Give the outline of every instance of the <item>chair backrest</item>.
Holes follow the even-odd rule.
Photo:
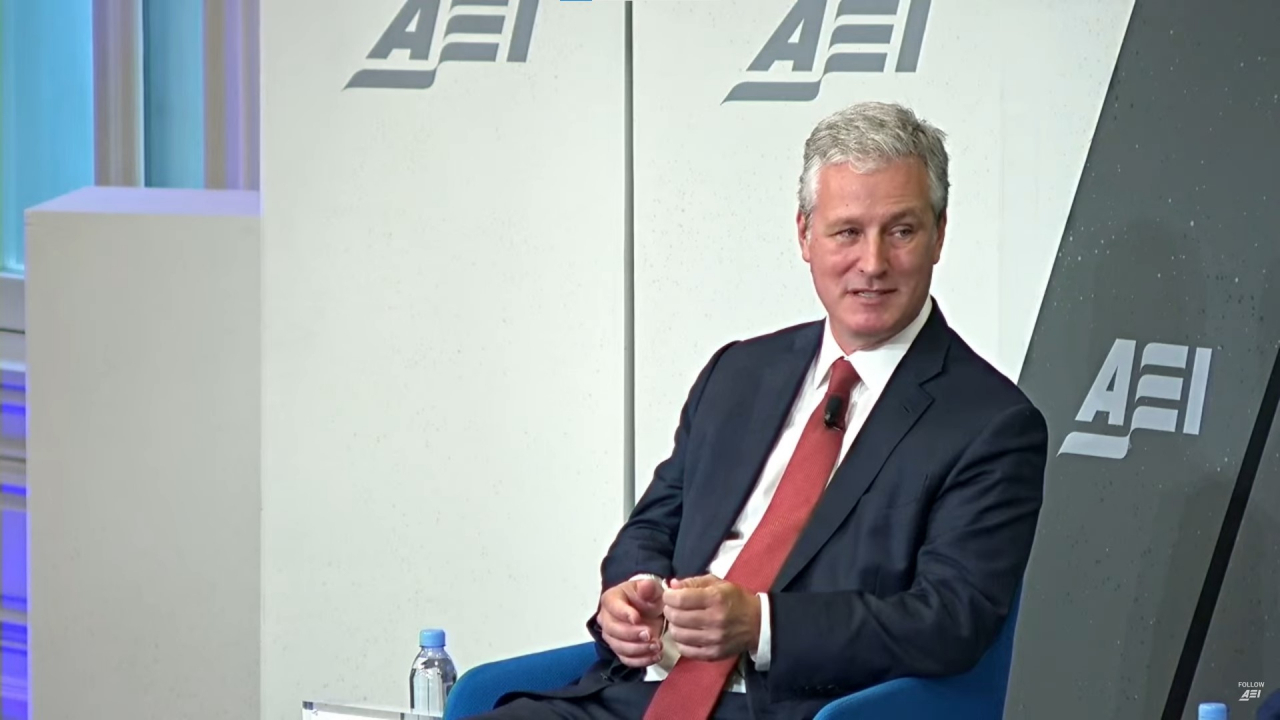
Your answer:
[[[977,663],[966,672],[948,676],[922,678],[903,677],[871,687],[831,703],[818,714],[817,720],[846,720],[850,718],[945,717],[956,720],[995,719],[1002,717],[1006,699],[1021,592],[1021,584],[1016,591],[1004,624],[994,641]]]
[[[966,684],[981,687],[1003,699],[1007,690],[1012,660],[1014,641],[1022,591],[1021,582],[1015,593],[1005,622],[997,638],[973,669],[963,675]]]

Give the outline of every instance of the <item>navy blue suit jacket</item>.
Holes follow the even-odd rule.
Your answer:
[[[747,693],[755,715],[809,717],[829,700],[897,677],[951,675],[971,668],[994,640],[1008,612],[1029,557],[1042,500],[1048,436],[1043,416],[1014,384],[975,353],[948,325],[937,305],[898,366],[839,467],[771,589],[772,659],[768,673],[757,673],[748,661]],[[653,479],[602,562],[602,591],[643,572],[678,578],[704,574],[751,492],[822,342],[824,324],[820,320],[729,345],[717,351],[696,378],[682,410],[671,456],[658,466]],[[588,692],[601,683],[640,679],[644,673],[623,666],[602,639],[594,617],[587,626],[597,641],[599,661],[573,692]]]
[[[1280,692],[1273,692],[1263,703],[1259,709],[1256,716],[1256,720],[1280,720]]]

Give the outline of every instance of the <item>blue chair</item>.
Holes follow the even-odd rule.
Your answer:
[[[940,678],[901,678],[871,687],[831,702],[816,716],[816,720],[864,720],[885,718],[967,720],[1002,720],[1020,597],[1020,591],[1015,597],[1008,619],[993,645],[973,668],[962,674]],[[465,673],[457,682],[449,696],[444,720],[459,720],[491,710],[501,696],[510,691],[546,691],[566,686],[578,679],[596,659],[594,644],[586,643],[480,665]]]

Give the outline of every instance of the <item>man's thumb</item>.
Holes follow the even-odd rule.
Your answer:
[[[651,578],[645,578],[637,581],[636,594],[637,601],[647,604],[653,604],[658,602],[661,598],[663,593],[663,589],[658,581]]]

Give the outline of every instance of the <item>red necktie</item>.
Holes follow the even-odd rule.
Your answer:
[[[726,575],[725,580],[737,584],[752,593],[765,592],[771,587],[829,481],[842,445],[850,391],[859,379],[856,371],[845,358],[833,363],[827,393],[812,413],[764,516]],[[739,657],[732,657],[710,662],[681,657],[658,687],[643,720],[706,720],[711,714]],[[832,429],[824,423],[825,410],[832,397],[840,397],[840,422]]]

